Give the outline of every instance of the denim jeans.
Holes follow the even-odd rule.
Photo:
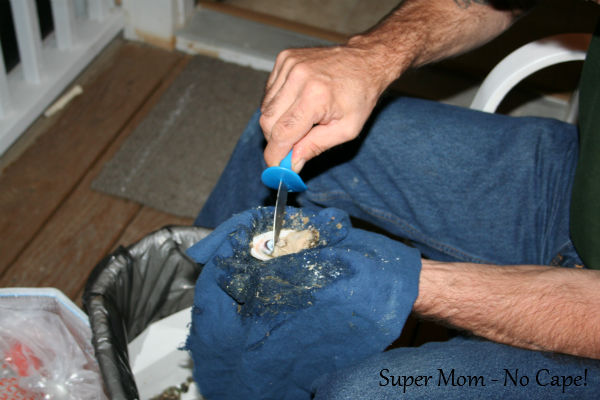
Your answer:
[[[384,100],[375,111],[357,140],[335,148],[308,162],[301,173],[309,189],[295,197],[296,204],[303,207],[335,207],[345,210],[353,217],[376,226],[392,235],[408,239],[427,257],[443,261],[464,261],[503,264],[550,264],[568,266],[581,263],[569,238],[569,210],[571,190],[578,150],[578,136],[576,126],[552,119],[527,117],[517,118],[481,112],[417,99],[397,98]],[[264,140],[256,112],[242,135],[220,180],[196,220],[197,225],[214,228],[233,214],[261,205],[273,205],[273,192],[261,183],[260,175],[265,166],[263,156]]]
[[[431,342],[418,347],[393,349],[377,355],[353,367],[333,372],[316,381],[317,391],[315,400],[367,399],[372,400],[395,399],[552,399],[597,399],[600,392],[600,361],[550,353],[530,351],[474,338],[457,337],[447,342]]]

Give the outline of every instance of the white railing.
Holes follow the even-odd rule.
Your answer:
[[[20,59],[20,63],[7,74],[3,58],[0,51],[0,156],[6,150],[88,64],[116,34],[123,30],[123,18],[121,8],[116,6],[114,0],[51,0],[54,32],[43,40],[41,38],[35,0],[10,0],[12,14]]]

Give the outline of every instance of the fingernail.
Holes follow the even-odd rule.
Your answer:
[[[293,163],[292,168],[296,173],[299,173],[301,169],[302,169],[306,161],[307,160],[301,159]]]

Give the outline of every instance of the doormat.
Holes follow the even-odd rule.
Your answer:
[[[260,105],[268,73],[202,56],[195,56],[184,68],[154,107],[126,140],[111,160],[105,164],[101,172],[91,185],[94,190],[129,199],[165,212],[184,217],[195,217],[209,196],[228,160],[238,139],[250,118]]]

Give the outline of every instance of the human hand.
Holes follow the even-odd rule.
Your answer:
[[[293,149],[292,169],[299,173],[305,162],[328,149],[357,137],[382,92],[390,81],[384,69],[367,51],[358,47],[344,46],[323,48],[289,49],[278,54],[274,68],[267,82],[266,92],[261,109],[260,124],[268,143],[264,152],[265,162],[270,166],[276,165]]]

